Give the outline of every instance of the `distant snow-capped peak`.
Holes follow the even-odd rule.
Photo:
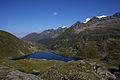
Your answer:
[[[66,26],[62,26],[61,28],[66,28]]]
[[[103,16],[95,16],[98,18],[108,17],[105,15],[101,15]]]
[[[108,17],[105,15],[101,15],[103,16],[95,16],[98,18]],[[85,22],[82,23],[86,23],[92,18],[86,18]]]
[[[86,21],[82,23],[86,23],[92,18],[86,18]]]

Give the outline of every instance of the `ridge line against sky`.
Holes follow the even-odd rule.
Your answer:
[[[24,36],[29,33],[34,32],[40,32],[44,30],[54,28],[54,29],[59,27],[64,26],[70,27],[73,24],[78,21],[85,22],[86,18],[91,18],[94,16],[100,16],[105,15],[110,16],[117,12],[120,12],[120,5],[119,7],[120,0],[0,0],[0,30],[4,30],[12,33],[16,35],[16,36],[20,38]]]

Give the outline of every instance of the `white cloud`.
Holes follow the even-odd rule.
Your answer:
[[[58,16],[58,12],[53,12],[52,16],[53,15],[54,16]]]
[[[108,17],[104,15],[103,15],[101,16],[97,16],[95,17],[99,18]]]
[[[86,21],[82,23],[87,23],[90,19],[91,18],[86,18]]]

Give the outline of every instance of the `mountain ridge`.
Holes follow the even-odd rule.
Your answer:
[[[57,29],[49,29],[44,31],[40,33],[31,33],[26,36],[22,38],[22,40],[26,40],[40,43],[47,45],[48,44],[55,38],[64,32],[67,28],[68,27],[60,27]]]
[[[117,66],[120,65],[119,63],[120,63],[119,57],[120,57],[120,38],[120,18],[118,13],[116,14],[113,15],[115,16],[107,16],[109,17],[100,18],[100,19],[95,17],[86,23],[84,23],[78,22],[74,24],[63,33],[56,38],[49,46],[50,49],[57,50],[58,52],[58,54],[69,57],[82,58],[97,58],[102,59],[107,58],[108,63],[110,63]],[[118,58],[115,57],[117,56]],[[115,15],[117,15],[116,17]]]

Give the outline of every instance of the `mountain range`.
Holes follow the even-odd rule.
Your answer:
[[[22,40],[26,40],[36,42],[41,43],[46,45],[50,43],[58,36],[64,32],[67,28],[68,27],[60,27],[57,29],[49,29],[44,31],[40,33],[31,33],[26,36],[22,38]]]

